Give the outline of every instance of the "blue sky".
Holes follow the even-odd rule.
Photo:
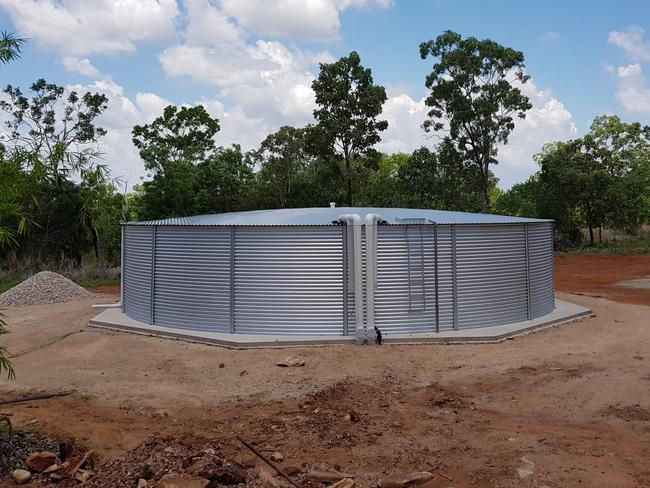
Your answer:
[[[593,2],[583,1],[544,2],[432,0],[283,0],[124,0],[118,4],[109,0],[0,0],[0,27],[30,39],[20,60],[2,69],[3,81],[24,87],[39,77],[80,90],[103,91],[112,101],[101,123],[110,131],[102,147],[108,164],[131,185],[146,175],[130,141],[130,127],[153,119],[167,103],[203,104],[222,121],[221,144],[240,143],[245,149],[255,147],[266,134],[285,124],[300,125],[310,122],[314,99],[309,86],[318,69],[318,61],[329,61],[357,49],[364,64],[372,69],[376,81],[386,86],[390,97],[383,112],[391,125],[378,148],[385,151],[411,150],[421,145],[433,145],[436,139],[426,138],[419,127],[426,111],[421,99],[427,94],[422,82],[432,62],[419,59],[418,44],[450,28],[466,36],[487,37],[524,52],[531,81],[524,89],[534,103],[530,115],[514,131],[509,145],[500,149],[496,171],[504,188],[524,179],[536,169],[531,157],[545,142],[573,137],[586,131],[594,116],[604,113],[620,114],[623,119],[650,123],[650,84],[646,77],[650,65],[650,1]]]

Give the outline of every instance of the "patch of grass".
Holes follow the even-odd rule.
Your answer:
[[[601,243],[597,243],[593,246],[582,246],[565,252],[568,254],[578,253],[593,254],[627,255],[650,254],[650,238],[644,238],[631,238],[616,240]]]
[[[109,285],[120,285],[120,276],[115,277],[101,278],[82,278],[75,280],[77,284],[83,287],[91,287]]]
[[[21,282],[25,278],[21,277],[13,277],[11,278],[3,280],[5,281],[0,281],[0,294],[3,293],[11,288],[12,288]]]

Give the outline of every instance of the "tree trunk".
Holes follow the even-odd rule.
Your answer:
[[[589,246],[593,247],[595,243],[594,239],[594,235],[593,226],[590,224],[588,224],[589,236]]]
[[[486,213],[489,209],[489,187],[488,182],[489,176],[488,165],[487,162],[481,170],[482,182],[482,206],[481,213]]]
[[[345,157],[346,175],[346,198],[348,207],[353,207],[352,183],[351,166],[350,158],[346,151]]]
[[[603,243],[602,236],[602,226],[599,225],[598,231],[599,235],[599,243],[601,244]]]
[[[98,231],[94,224],[91,223],[90,227],[93,243],[95,254],[97,261],[100,261],[101,257],[101,256]]]

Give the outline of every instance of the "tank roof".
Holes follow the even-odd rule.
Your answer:
[[[194,226],[295,226],[332,225],[337,223],[341,214],[357,214],[364,218],[367,213],[375,213],[388,224],[486,224],[502,224],[550,222],[553,220],[515,217],[498,215],[439,210],[371,207],[316,207],[312,208],[292,208],[235,212],[141,221],[126,222],[125,225]]]

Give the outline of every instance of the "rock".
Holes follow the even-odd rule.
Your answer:
[[[248,371],[247,370],[243,370],[240,372],[240,376],[244,376],[248,375]]]
[[[82,483],[84,483],[90,479],[92,473],[90,470],[78,469],[75,473],[74,475],[75,479],[76,479]]]
[[[142,478],[141,477],[138,481],[137,486],[136,488],[146,488],[149,486],[148,481]]]
[[[516,470],[520,478],[524,479],[532,475],[533,473],[534,472],[530,469],[526,468],[517,468]]]
[[[281,488],[282,486],[281,482],[275,478],[274,474],[269,471],[265,469],[260,469],[259,476],[259,480],[268,486],[272,488]]]
[[[286,358],[285,359],[285,360],[277,363],[276,362],[277,366],[286,367],[300,367],[305,365],[305,360],[302,358],[298,356],[291,356]]]
[[[391,474],[380,479],[379,484],[380,488],[401,488],[424,483],[432,479],[435,476],[429,472],[410,472],[412,473]]]
[[[225,364],[223,363],[219,363],[219,368],[225,368]]]
[[[344,420],[350,422],[358,422],[360,419],[360,415],[355,411],[351,411],[345,415]]]
[[[281,461],[284,459],[283,455],[279,452],[275,452],[271,455],[271,459],[274,461]]]
[[[354,478],[354,475],[337,471],[329,471],[311,470],[306,474],[306,478],[312,480],[324,482],[329,483],[337,482],[342,480],[346,478]]]
[[[53,473],[53,472],[57,471],[62,468],[62,466],[56,463],[45,469],[42,473],[45,474]]]
[[[355,484],[355,481],[351,478],[345,478],[331,485],[330,486],[329,488],[354,488]]]
[[[203,478],[185,474],[179,474],[171,473],[162,477],[158,483],[158,488],[204,488],[209,484],[209,480]]]
[[[33,471],[41,473],[56,463],[57,457],[54,453],[45,451],[41,452],[34,452],[30,454],[26,461],[26,464],[30,471]]]
[[[31,474],[29,471],[22,469],[16,469],[12,472],[12,476],[17,484],[24,484],[28,482],[31,478]]]
[[[299,473],[302,469],[300,465],[295,464],[291,464],[289,465],[283,466],[283,470],[287,475],[291,476]]]

